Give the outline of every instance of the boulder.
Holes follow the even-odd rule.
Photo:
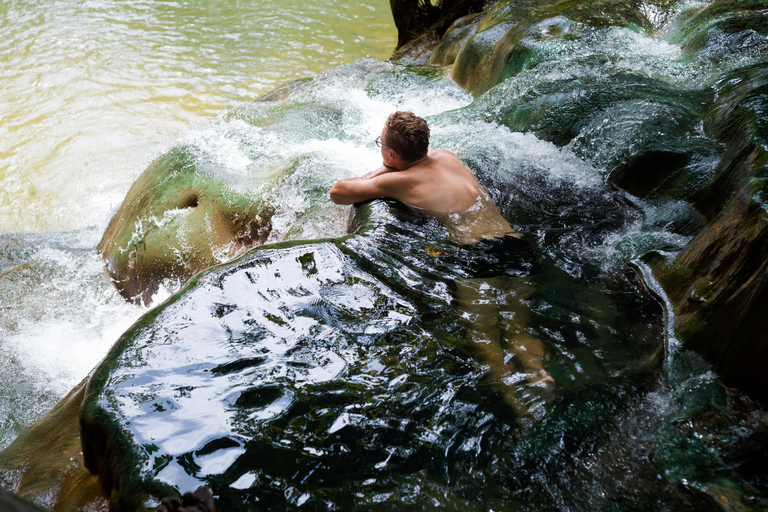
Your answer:
[[[504,0],[496,4],[485,13],[471,36],[467,38],[456,38],[456,44],[461,49],[448,51],[441,49],[443,53],[458,53],[451,67],[451,75],[457,83],[474,94],[480,95],[508,78],[537,65],[537,51],[528,43],[537,39],[572,39],[605,27],[626,27],[651,32],[654,28],[642,10],[640,3],[617,0],[603,0],[587,3],[562,1],[549,4],[545,3],[522,4],[508,0]],[[667,10],[673,2],[659,0],[653,4]]]
[[[85,379],[66,396],[49,412],[16,438],[12,444],[0,453],[0,468],[3,486],[15,492],[20,497],[33,502],[52,512],[90,509],[101,509],[106,506],[107,500],[97,477],[88,471],[83,464],[80,431],[78,427],[78,416],[86,384]],[[4,510],[17,510],[21,512],[38,509],[30,506],[26,508],[21,502],[4,496],[2,500],[8,499],[14,508],[0,507]]]
[[[700,353],[713,365],[725,383],[739,387],[764,400],[768,399],[768,382],[764,370],[768,360],[768,322],[764,313],[768,308],[768,269],[765,256],[768,252],[768,204],[766,190],[768,179],[768,127],[765,114],[768,109],[768,74],[765,58],[767,28],[762,3],[752,1],[735,2],[720,0],[691,12],[675,36],[690,56],[702,61],[743,61],[746,55],[746,65],[736,66],[717,78],[712,86],[714,97],[703,118],[703,128],[722,144],[721,157],[705,180],[700,181],[689,198],[709,222],[672,261],[657,261],[657,275],[674,304],[676,333],[685,346]]]
[[[201,270],[233,257],[249,247],[263,242],[270,233],[273,207],[239,188],[229,187],[213,174],[207,173],[197,165],[194,152],[188,147],[178,147],[154,161],[131,187],[124,201],[110,222],[98,247],[107,264],[107,270],[121,294],[130,300],[147,303],[165,280],[184,281]]]
[[[522,259],[523,241],[506,251],[492,243],[462,246],[448,242],[443,225],[392,203],[375,200],[359,209],[350,225],[355,234],[337,239],[281,243],[254,248],[240,258],[197,274],[180,292],[142,318],[120,338],[88,381],[80,416],[85,465],[98,476],[110,498],[110,509],[121,512],[153,507],[162,497],[209,484],[221,510],[332,508],[343,510],[376,508],[383,496],[424,509],[476,508],[480,503],[499,508],[515,500],[494,493],[508,485],[508,474],[528,481],[534,468],[566,438],[575,444],[592,435],[658,366],[661,347],[660,309],[635,279],[631,293],[616,293],[576,280],[548,265],[539,273],[537,263]],[[524,413],[540,419],[556,406],[536,384],[524,378],[501,382],[488,377],[486,363],[471,349],[470,336],[512,336],[512,332],[537,332],[549,348],[558,393],[590,404],[576,428],[556,420],[537,427],[536,441],[522,452],[512,431]],[[500,291],[490,312],[485,298],[471,299],[490,287]],[[528,413],[509,406],[509,392],[523,400]],[[480,431],[491,450],[469,449]],[[522,356],[507,345],[506,363]],[[497,457],[495,453],[517,453],[516,457]],[[540,437],[539,427],[554,429]]]
[[[718,373],[727,384],[738,386],[765,400],[768,399],[768,379],[764,376],[768,361],[768,258],[768,179],[753,179],[730,202],[717,218],[692,240],[671,263],[659,265],[657,272],[674,305],[676,332],[686,346],[700,353],[711,362]]]

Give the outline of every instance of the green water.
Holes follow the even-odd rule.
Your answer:
[[[0,199],[0,232],[64,231],[97,225],[102,227],[130,184],[163,144],[167,144],[193,123],[205,122],[225,109],[250,101],[291,79],[311,77],[327,68],[364,57],[387,58],[394,48],[396,34],[386,0],[305,2],[226,0],[168,1],[51,0],[25,1],[7,0],[0,5]]]

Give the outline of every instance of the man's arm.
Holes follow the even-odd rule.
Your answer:
[[[397,170],[393,168],[386,166],[382,166],[375,170],[370,172],[363,175],[362,178],[367,179],[373,178],[382,174],[390,172],[396,172]]]
[[[346,205],[361,202],[371,199],[388,197],[400,200],[401,192],[407,188],[407,179],[404,173],[392,172],[387,168],[381,168],[374,172],[371,178],[361,177],[343,179],[336,183],[330,192],[330,198],[335,204]]]

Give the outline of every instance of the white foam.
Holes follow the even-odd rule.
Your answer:
[[[18,288],[19,306],[5,312],[13,317],[15,328],[0,330],[0,340],[4,350],[13,355],[22,372],[33,376],[41,392],[60,396],[67,392],[88,374],[125,330],[146,310],[126,303],[103,274],[103,262],[93,253],[78,256],[64,250],[44,248],[35,253],[32,264],[48,273],[48,278],[29,283],[29,288]],[[18,282],[9,286],[19,286]]]

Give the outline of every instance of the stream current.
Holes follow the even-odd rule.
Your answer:
[[[207,18],[186,4],[135,2],[124,24],[138,45],[155,37],[178,37],[147,50],[149,57],[181,40],[201,43],[197,73],[186,74],[189,55],[172,64],[182,82],[168,85],[183,106],[168,115],[151,100],[126,102],[116,92],[111,107],[118,119],[88,136],[85,128],[105,115],[76,95],[73,118],[85,119],[80,132],[52,120],[64,105],[52,101],[38,117],[27,117],[13,145],[5,150],[1,271],[0,370],[7,383],[0,396],[0,447],[7,444],[90,371],[144,309],[124,304],[103,275],[94,249],[110,215],[141,166],[172,145],[183,144],[196,152],[200,167],[240,185],[244,176],[259,184],[290,163],[292,170],[278,187],[254,186],[254,194],[272,194],[279,208],[269,241],[342,237],[346,232],[346,209],[322,203],[335,179],[364,173],[380,164],[373,142],[389,112],[408,109],[430,119],[434,146],[452,150],[477,174],[514,227],[536,242],[546,263],[535,284],[527,330],[541,338],[552,353],[549,368],[558,384],[555,402],[531,398],[532,422],[521,431],[478,367],[464,367],[462,349],[444,343],[467,334],[455,325],[456,301],[446,276],[462,274],[464,264],[486,265],[476,254],[453,255],[449,246],[441,248],[444,260],[424,258],[424,248],[444,236],[439,226],[377,203],[372,211],[386,222],[367,236],[339,242],[339,250],[326,248],[252,256],[257,265],[288,268],[297,261],[326,262],[318,273],[332,275],[350,258],[356,261],[351,280],[331,289],[340,309],[365,310],[379,302],[397,301],[396,313],[361,331],[359,341],[371,347],[329,346],[315,369],[292,353],[302,387],[353,379],[375,414],[367,417],[354,408],[325,427],[330,434],[356,424],[355,436],[374,436],[364,448],[384,457],[374,468],[400,467],[356,483],[359,498],[304,493],[290,475],[274,480],[269,468],[245,473],[221,491],[228,502],[263,499],[281,508],[322,500],[369,507],[381,502],[409,503],[421,509],[537,509],[691,508],[724,501],[759,508],[761,471],[738,466],[738,448],[760,431],[765,412],[747,397],[722,387],[706,363],[679,347],[668,325],[665,299],[639,257],[651,250],[674,252],[690,240],[684,227],[696,214],[682,200],[647,204],[606,184],[605,169],[643,132],[631,130],[643,116],[665,115],[653,101],[613,102],[604,122],[626,125],[614,145],[597,143],[609,136],[606,126],[588,126],[565,148],[499,124],[514,106],[571,81],[606,79],[607,70],[658,81],[682,91],[706,87],[713,73],[744,62],[691,63],[665,37],[675,29],[676,16],[658,19],[658,37],[618,28],[601,29],[577,42],[540,40],[552,59],[473,99],[439,71],[365,59],[332,68],[292,91],[284,105],[247,101],[288,78],[313,76],[319,70],[363,55],[384,58],[390,49],[369,32],[356,36],[377,48],[349,56],[318,48],[318,54],[333,56],[319,65],[310,54],[305,74],[292,69],[260,84],[238,82],[246,75],[270,76],[240,69],[251,62],[242,42],[258,47],[260,38],[238,25],[251,17],[220,17],[233,25],[190,28]],[[158,479],[189,485],[230,465],[232,461],[188,466],[174,462],[158,469]],[[114,4],[64,2],[73,23],[86,12],[112,20]],[[714,164],[719,146],[695,128],[691,133],[702,169]],[[266,423],[290,409],[280,392],[253,417]],[[401,439],[389,413],[421,430],[417,447]],[[9,9],[1,29],[11,34],[26,11]],[[39,130],[49,130],[52,147],[30,151]],[[324,213],[298,231],[291,228],[306,212],[320,208]],[[298,422],[292,442],[303,442],[309,455],[318,455]],[[377,12],[382,34],[393,36],[384,25],[386,6],[378,5],[362,12]],[[261,478],[272,483],[264,495],[248,488]],[[77,80],[66,65],[51,80]],[[13,58],[7,57],[2,80],[10,80]],[[427,378],[444,394],[422,392]],[[174,21],[187,30],[166,30],[172,8]],[[401,403],[374,394],[383,386]],[[322,25],[306,14],[295,17],[310,26]],[[407,318],[418,318],[419,332],[412,333]],[[155,306],[176,289],[172,287],[156,296]],[[427,298],[422,304],[406,292],[409,288]],[[60,20],[51,22],[50,31],[65,30]],[[381,425],[393,438],[375,438]],[[231,9],[236,13],[254,9],[243,3]],[[17,84],[16,102],[22,102],[24,86]],[[282,43],[291,48],[293,25]],[[77,48],[84,38],[67,33]],[[226,411],[210,424],[226,423]],[[275,64],[290,55],[276,51]],[[147,121],[148,112],[167,125]]]
[[[145,1],[13,0],[0,3],[0,373],[5,383],[0,389],[0,448],[7,446],[20,432],[51,407],[93,368],[121,333],[147,310],[124,303],[104,274],[102,262],[94,248],[132,182],[154,158],[173,145],[179,136],[204,138],[200,133],[215,132],[210,122],[227,109],[242,105],[290,80],[311,77],[326,68],[366,57],[387,58],[396,44],[396,34],[387,2],[307,2],[202,0],[190,2]]]

